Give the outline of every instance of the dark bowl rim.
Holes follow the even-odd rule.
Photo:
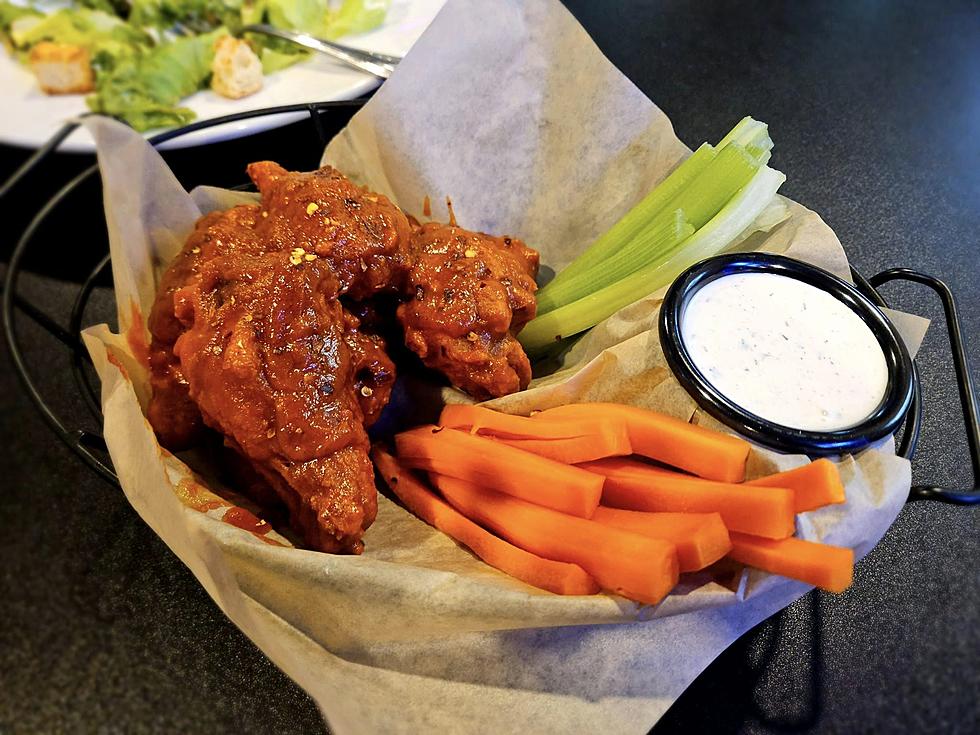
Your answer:
[[[898,332],[878,306],[851,284],[823,269],[785,256],[766,253],[736,253],[711,257],[689,268],[677,278],[668,290],[662,303],[659,324],[660,342],[668,364],[679,381],[705,411],[740,434],[755,442],[783,452],[822,456],[857,452],[897,430],[911,406],[913,391],[913,374],[911,358]],[[857,425],[834,431],[808,431],[779,424],[760,417],[740,407],[715,388],[696,367],[681,336],[680,326],[686,305],[700,288],[722,277],[737,273],[773,273],[795,279],[819,288],[845,304],[870,328],[883,352],[888,372],[888,379],[882,400],[872,413]]]

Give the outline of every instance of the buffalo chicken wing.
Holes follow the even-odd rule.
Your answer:
[[[368,444],[360,392],[372,390],[365,385],[356,391],[356,367],[349,344],[357,326],[356,319],[345,312],[336,298],[338,283],[328,262],[317,258],[293,264],[288,253],[274,252],[255,257],[221,256],[201,264],[198,278],[177,293],[177,315],[186,328],[173,346],[192,400],[199,406],[205,423],[222,434],[278,492],[307,543],[326,551],[359,551],[361,534],[373,520],[376,509],[373,469],[367,456]],[[392,375],[391,365],[386,363],[384,373]]]
[[[398,308],[398,317],[404,327],[406,343],[428,366],[444,373],[452,383],[479,399],[505,395],[526,388],[532,374],[530,363],[515,335],[535,314],[535,278],[538,267],[538,254],[518,239],[507,237],[496,237],[434,222],[420,226],[413,235],[407,285],[409,300]]]

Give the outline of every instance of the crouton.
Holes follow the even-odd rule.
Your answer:
[[[211,88],[218,94],[231,99],[243,98],[260,90],[263,85],[263,75],[261,61],[246,41],[227,36],[223,36],[216,41],[214,59],[211,66],[212,72]]]
[[[28,59],[31,68],[37,79],[42,90],[48,94],[76,94],[94,91],[94,75],[88,50],[78,45],[49,42],[39,42],[31,48]]]

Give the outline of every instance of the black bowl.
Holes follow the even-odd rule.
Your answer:
[[[912,362],[903,342],[896,330],[879,308],[853,286],[834,275],[811,265],[782,256],[762,253],[722,255],[707,259],[688,269],[670,287],[661,308],[659,331],[661,344],[669,365],[680,382],[704,410],[734,430],[754,441],[781,451],[818,456],[856,452],[892,433],[899,427],[910,407],[913,395]],[[871,330],[883,351],[888,371],[888,381],[883,399],[867,418],[855,426],[833,431],[807,431],[775,423],[751,413],[733,402],[717,390],[696,367],[682,339],[680,327],[683,313],[690,299],[700,288],[717,279],[735,273],[772,273],[796,279],[825,291],[843,303],[862,319]]]

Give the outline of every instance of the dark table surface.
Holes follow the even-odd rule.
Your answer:
[[[892,266],[912,266],[945,279],[957,293],[971,356],[980,361],[980,4],[852,1],[847,3],[596,2],[568,0],[569,6],[613,62],[669,114],[680,137],[690,144],[716,139],[746,113],[769,123],[776,146],[772,164],[789,175],[783,192],[815,210],[835,229],[856,267],[867,275]],[[24,396],[5,354],[0,368],[0,732],[323,732],[316,706],[232,626],[182,565],[129,508],[121,493],[105,484],[58,443]],[[980,509],[919,502],[906,506],[880,544],[858,565],[854,587],[839,596],[811,593],[740,639],[707,668],[655,728],[655,732],[980,732]],[[889,286],[884,293],[895,305],[936,320],[919,356],[926,412],[922,442],[913,464],[913,480],[968,487],[972,479],[941,311],[931,294],[912,286]],[[95,187],[57,217],[30,258],[22,293],[64,321],[78,283],[103,246]],[[320,152],[309,122],[251,139],[168,156],[184,183],[237,184],[246,161],[272,156],[295,168],[313,167]],[[51,402],[72,421],[86,422],[64,348],[26,323],[22,334],[27,358]],[[60,156],[0,206],[7,226],[0,247],[5,259],[26,218],[70,174],[91,162],[85,156]],[[0,147],[0,177],[6,177],[27,154]],[[90,319],[108,316],[109,300],[97,292]]]

